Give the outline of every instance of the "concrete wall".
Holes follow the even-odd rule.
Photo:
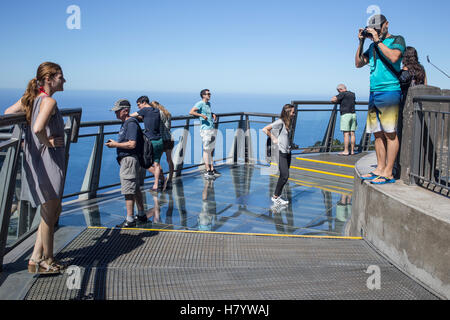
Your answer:
[[[362,236],[379,250],[392,262],[399,268],[443,297],[450,299],[450,199],[426,190],[417,186],[409,186],[400,181],[395,184],[378,186],[360,180],[360,176],[373,170],[373,166],[377,161],[374,153],[363,158],[357,163],[355,171],[354,197],[352,209],[352,216],[348,226],[347,231],[350,236]]]

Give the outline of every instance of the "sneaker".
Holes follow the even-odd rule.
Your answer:
[[[270,208],[271,212],[275,214],[279,214],[280,213],[287,208],[286,207],[286,206],[275,204],[273,204]]]
[[[146,215],[141,215],[143,216],[138,215],[135,217],[135,221],[141,223],[146,223],[147,221],[148,220]]]
[[[219,172],[215,169],[213,169],[212,173],[216,176],[221,176],[221,173]]]
[[[274,204],[279,205],[288,205],[289,201],[285,200],[280,197],[277,198],[273,197],[271,199]]]
[[[213,172],[211,171],[207,171],[206,173],[205,171],[204,177],[207,179],[215,179],[215,176]]]
[[[131,228],[136,227],[136,218],[133,222],[129,222],[125,219],[126,220],[121,223],[122,224],[116,225],[116,228]]]

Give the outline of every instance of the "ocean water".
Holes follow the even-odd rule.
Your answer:
[[[152,100],[158,101],[170,111],[172,116],[187,115],[194,104],[201,99],[198,93],[189,93],[114,91],[70,91],[58,92],[53,96],[58,102],[59,108],[82,108],[82,121],[115,120],[115,114],[110,110],[116,100],[124,97],[132,103],[132,112],[138,110],[135,101],[139,96],[146,95]],[[251,94],[217,93],[212,92],[211,101],[213,112],[220,113],[241,112],[241,111],[279,114],[283,105],[294,100],[322,100],[327,101],[332,97],[321,95],[299,96],[284,94],[275,95],[261,94]],[[79,138],[78,143],[71,145],[69,162],[65,190],[65,195],[80,191],[94,143],[94,137]],[[301,147],[308,147],[314,145],[317,141],[321,141],[326,130],[331,112],[326,111],[322,112],[299,112],[294,142]],[[115,150],[104,147],[100,181],[100,187],[119,182],[119,167],[116,161]],[[272,119],[259,117],[250,119],[258,121],[251,123],[254,156],[263,161],[266,137],[260,130]],[[233,132],[237,127],[237,123],[229,123],[218,126],[222,134],[217,141],[215,155],[216,159],[226,157],[232,142]],[[188,141],[187,151],[185,157],[185,165],[200,163],[201,159],[201,142],[197,127],[190,131],[191,137]],[[23,90],[15,89],[0,89],[0,113],[3,114],[6,108],[15,103],[23,95]],[[356,135],[358,144],[364,128],[366,112],[357,112],[358,128]],[[340,117],[338,116],[335,133],[335,139],[344,140],[342,134],[339,130]],[[172,129],[176,144],[182,133],[182,129]],[[301,106],[301,108],[320,109],[331,109],[332,105],[326,106]],[[80,130],[80,134],[96,133],[91,127]],[[118,132],[118,126],[105,127],[105,132]],[[184,121],[172,121],[172,127],[184,125]],[[116,133],[105,136],[105,140],[116,138]],[[164,155],[161,162],[164,169],[168,170]],[[363,105],[357,109],[367,109]],[[238,120],[234,117],[226,120]],[[358,100],[368,100],[363,97]]]

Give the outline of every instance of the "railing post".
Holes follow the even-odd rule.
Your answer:
[[[11,214],[11,209],[14,191],[15,191],[15,183],[17,176],[18,162],[22,137],[22,125],[15,125],[12,136],[12,138],[16,142],[10,146],[5,157],[0,173],[0,182],[1,180],[0,189],[0,271],[2,271],[3,261],[7,241],[9,225]]]
[[[413,123],[412,138],[411,155],[411,159],[409,167],[409,185],[416,185],[416,178],[411,174],[419,174],[420,158],[420,152],[422,143],[421,138],[422,134],[421,133],[423,129],[421,122],[421,116],[418,114],[422,112],[422,102],[415,102],[414,105]]]
[[[189,136],[189,128],[190,118],[186,119],[186,123],[184,128],[183,135],[180,137],[181,139],[177,145],[177,146],[174,157],[173,156],[174,168],[174,176],[177,177],[181,176],[182,170],[184,163],[185,152],[188,138]]]
[[[232,156],[232,161],[227,160],[228,165],[229,164],[234,164],[238,163],[240,153],[241,154],[242,154],[245,161],[246,153],[245,155],[246,141],[246,134],[245,130],[246,126],[244,119],[244,114],[241,114],[238,123],[236,131],[234,135],[233,143],[230,151],[227,158],[231,158]]]
[[[322,148],[320,149],[324,149],[324,152],[331,152],[332,148],[333,140],[334,136],[335,126],[337,115],[337,104],[335,104],[330,117],[326,132],[323,139],[322,144]]]
[[[366,131],[367,129],[367,125],[365,125],[363,133],[361,137],[360,144],[359,152],[368,151],[369,149],[371,135],[371,133],[367,133]]]
[[[251,138],[250,126],[249,115],[246,115],[245,126],[245,162],[246,164],[250,163],[250,160],[253,155],[252,143]]]
[[[295,111],[289,134],[290,144],[294,149],[298,147],[298,146],[294,144],[295,133],[297,121],[298,115],[298,105],[296,104],[292,101],[291,103],[294,107]]]
[[[97,194],[97,190],[99,186],[100,175],[102,158],[103,147],[104,141],[104,127],[105,126],[101,125],[97,136],[93,147],[90,159],[85,175],[82,186],[82,191],[88,191],[88,193],[80,195],[78,199],[83,199],[85,200],[95,198]]]
[[[216,122],[214,124],[214,131],[215,129],[214,135],[215,139],[214,148],[211,153],[211,160],[214,165],[214,160],[215,150],[217,146],[217,139],[219,128],[219,117],[220,116],[216,115]],[[223,149],[223,146],[222,147]]]

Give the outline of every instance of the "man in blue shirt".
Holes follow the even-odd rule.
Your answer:
[[[125,196],[126,204],[127,216],[124,222],[116,227],[120,228],[127,227],[136,227],[136,219],[142,222],[146,222],[147,218],[144,209],[142,195],[140,191],[140,181],[139,176],[140,170],[140,166],[137,155],[137,148],[141,142],[142,134],[137,120],[131,118],[129,113],[131,106],[128,100],[120,99],[114,105],[111,111],[115,112],[117,118],[123,122],[119,132],[117,141],[110,140],[105,144],[109,148],[116,148],[117,154],[117,159],[120,165],[120,169],[121,193]],[[138,209],[138,216],[134,218],[134,207],[135,201]]]
[[[144,122],[145,128],[145,134],[152,144],[153,150],[153,159],[154,163],[148,170],[154,175],[155,179],[152,191],[158,191],[159,181],[164,182],[164,176],[160,165],[160,161],[163,150],[163,143],[162,136],[160,130],[160,124],[161,122],[159,109],[152,107],[147,96],[142,96],[137,99],[137,105],[140,110],[130,115],[132,117],[136,117],[140,119]]]
[[[401,89],[397,74],[400,72],[402,57],[406,47],[404,38],[401,36],[394,36],[388,33],[388,29],[389,23],[384,15],[375,15],[370,20],[369,26],[365,29],[360,29],[358,34],[359,42],[359,46],[356,53],[355,62],[356,67],[360,68],[368,64],[370,65],[370,90],[369,107],[367,119],[367,133],[373,133],[375,137],[375,149],[377,157],[377,167],[373,172],[362,176],[362,180],[371,180],[371,183],[376,184],[396,183],[393,174],[393,169],[395,161],[399,148],[399,141],[396,133],[400,101],[401,97]],[[367,37],[373,41],[367,50],[363,53],[364,42]]]
[[[208,89],[203,89],[200,93],[202,100],[196,103],[189,113],[194,116],[198,117],[201,123],[200,134],[202,138],[203,148],[203,158],[205,165],[205,178],[209,179],[213,179],[220,174],[213,166],[213,162],[212,153],[215,147],[216,131],[214,124],[216,120],[216,116],[211,110],[211,103],[210,105],[211,94]]]

